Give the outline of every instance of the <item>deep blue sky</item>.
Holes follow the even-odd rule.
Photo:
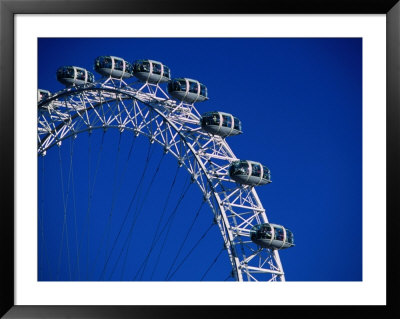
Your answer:
[[[256,187],[270,222],[283,225],[293,231],[296,247],[279,252],[288,281],[362,281],[362,40],[358,38],[302,38],[296,39],[284,38],[191,38],[97,39],[39,39],[38,62],[38,87],[55,92],[63,88],[55,76],[58,66],[74,65],[86,68],[100,78],[93,69],[94,58],[101,55],[119,56],[131,62],[144,58],[158,60],[169,66],[173,77],[187,77],[199,80],[207,86],[210,100],[196,105],[200,112],[220,109],[241,118],[244,134],[228,138],[228,142],[238,158],[260,161],[271,169],[272,184]],[[128,240],[131,218],[120,228],[143,170],[149,144],[143,136],[137,139],[129,163],[127,159],[133,136],[129,131],[121,135],[121,147],[118,153],[119,133],[111,130],[105,133],[102,145],[102,132],[80,134],[73,144],[74,193],[72,186],[66,192],[70,165],[70,140],[65,140],[60,150],[52,148],[45,157],[38,160],[39,224],[43,217],[44,233],[39,226],[39,280],[68,280],[70,273],[81,280],[94,279],[105,269],[104,280],[133,279],[150,244],[176,169],[176,162],[172,156],[166,156],[162,161],[159,173],[148,194],[144,195],[162,153],[161,147],[154,145],[150,164],[138,198],[146,199],[141,210],[141,201],[135,201],[128,216],[136,210],[141,213]],[[201,203],[201,192],[193,184],[182,201],[162,252],[159,265],[154,273],[153,280],[163,280]],[[222,246],[222,240],[218,228],[214,226],[175,274],[172,280],[199,280],[216,258]],[[212,211],[204,205],[192,231],[177,260],[176,267],[212,222]],[[227,253],[222,253],[203,280],[223,280],[228,277],[230,269]],[[166,217],[172,212],[182,192],[187,174],[180,169],[173,196],[168,202]],[[109,251],[119,231],[119,241],[108,263],[99,248],[101,242],[108,242]],[[143,279],[148,281],[162,242],[154,250]],[[69,199],[66,212],[67,230],[63,231],[62,186]],[[87,206],[90,205],[89,250],[87,243]],[[93,198],[88,205],[88,178],[93,187]],[[97,264],[87,268],[86,251]],[[59,154],[64,174],[61,186]],[[106,232],[111,210],[110,235]],[[124,242],[130,246],[119,255]],[[75,215],[79,235],[75,234]],[[116,191],[123,174],[120,192]],[[44,182],[42,168],[43,160],[45,165]],[[76,241],[81,242],[78,255]],[[94,181],[97,162],[99,169]],[[113,197],[116,203],[111,211]]]

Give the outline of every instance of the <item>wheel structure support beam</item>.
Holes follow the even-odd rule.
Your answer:
[[[96,129],[116,128],[121,131],[131,131],[135,134],[147,136],[152,143],[156,142],[177,159],[179,164],[184,166],[201,190],[214,215],[214,221],[218,224],[232,267],[232,273],[236,280],[266,281],[285,280],[283,270],[278,251],[260,248],[249,240],[251,228],[256,224],[268,222],[265,211],[254,187],[236,184],[229,176],[229,164],[237,159],[224,138],[211,135],[201,130],[200,121],[200,114],[194,106],[183,103],[178,104],[169,98],[161,88],[149,89],[150,85],[138,87],[124,83],[124,85],[109,80],[104,83],[100,81],[91,85],[65,89],[38,103],[38,153],[43,155],[54,145],[60,145],[65,138],[77,137],[79,133]],[[157,91],[161,96],[155,96]]]

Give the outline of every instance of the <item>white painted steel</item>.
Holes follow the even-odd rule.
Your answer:
[[[67,88],[54,94],[49,98],[38,102],[38,155],[45,155],[47,150],[55,145],[61,145],[63,140],[70,137],[77,137],[79,133],[96,129],[104,129],[115,128],[121,131],[131,131],[148,137],[151,142],[156,142],[177,159],[180,164],[184,166],[201,190],[212,211],[214,219],[218,225],[232,266],[232,274],[237,281],[285,281],[282,265],[277,251],[259,247],[250,240],[250,230],[255,224],[268,223],[267,216],[254,187],[235,183],[229,176],[229,166],[232,161],[238,160],[225,140],[217,135],[213,136],[202,130],[200,124],[201,115],[193,104],[178,103],[171,99],[158,84],[132,82],[128,84],[121,79],[101,79],[93,84]]]

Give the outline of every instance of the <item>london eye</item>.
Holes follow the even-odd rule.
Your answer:
[[[121,143],[121,136],[126,134],[132,137],[132,146],[129,150],[129,157],[138,137],[149,145],[143,169],[136,175],[149,177],[156,184],[160,166],[149,169],[147,161],[155,145],[159,145],[162,155],[171,155],[178,167],[187,171],[188,185],[196,184],[202,195],[200,207],[209,206],[207,219],[218,228],[223,244],[216,260],[222,253],[228,257],[230,270],[229,276],[237,281],[285,281],[285,275],[278,251],[294,246],[293,232],[283,226],[270,222],[257,192],[257,187],[270,187],[271,173],[266,165],[253,159],[237,158],[228,143],[229,139],[244,133],[240,119],[226,110],[198,111],[198,104],[212,99],[204,83],[188,77],[172,78],[173,69],[159,61],[147,59],[139,59],[132,62],[120,57],[110,56],[99,56],[94,61],[94,69],[98,76],[83,67],[67,65],[56,70],[56,79],[66,87],[58,92],[51,92],[42,87],[38,91],[38,155],[43,162],[50,152],[56,153],[63,149],[71,155],[70,163],[65,163],[61,171],[72,165],[72,156],[81,136],[90,136],[95,132],[100,132],[100,140],[110,131],[117,132],[115,142],[118,146],[118,157]],[[81,243],[77,238],[75,247],[65,245],[68,232],[67,225],[70,218],[70,231],[74,224],[72,218],[66,215],[68,199],[78,195],[69,190],[74,175],[70,169],[62,182],[63,211],[61,237],[61,245],[53,244],[60,251],[59,256],[73,254],[73,250],[80,251],[76,254],[82,262],[84,253]],[[161,235],[169,231],[169,220],[166,216],[163,223],[155,220],[156,232],[147,239],[133,237],[133,241],[149,240],[151,246],[137,265],[137,270],[130,280],[146,280],[143,275],[156,245],[163,245]],[[124,241],[117,230],[115,238],[107,244],[100,243],[94,259],[104,252],[104,265],[96,280],[105,280],[105,272],[114,270],[109,258],[116,248],[118,240],[124,242],[125,251],[130,242]],[[165,280],[172,280],[188,254],[173,265],[169,266]],[[93,165],[87,172],[95,181],[98,168],[96,157],[89,148]],[[130,206],[138,202],[140,197],[133,188],[129,200]],[[175,178],[171,178],[171,185],[166,185],[167,192],[175,192]],[[194,223],[190,223],[183,239],[190,238]],[[43,233],[43,214],[39,219],[38,232]],[[109,236],[111,226],[105,226],[102,239]],[[85,195],[90,205],[92,190],[91,185]],[[46,243],[41,244],[52,245],[51,236],[46,234]],[[72,262],[68,259],[66,268],[74,269]],[[193,278],[204,278],[206,274],[198,274]],[[112,218],[119,212],[113,211],[108,218]],[[42,255],[42,264],[42,269],[47,257]],[[130,233],[136,222],[133,216]],[[109,151],[102,149],[102,141],[98,153]],[[127,166],[126,170],[134,170],[135,166]],[[87,219],[94,218],[87,210]],[[125,259],[121,252],[117,259]],[[148,193],[142,189],[142,198]],[[60,258],[55,264],[64,263]],[[70,273],[69,280],[76,280]],[[227,275],[221,274],[221,282]],[[126,220],[122,212],[122,223]],[[178,196],[178,203],[183,196]],[[193,211],[198,211],[194,204]],[[112,171],[112,167],[105,168]]]

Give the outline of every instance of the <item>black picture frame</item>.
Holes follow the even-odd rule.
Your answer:
[[[398,269],[399,263],[396,258],[399,240],[396,234],[397,216],[399,205],[397,200],[399,175],[397,167],[400,162],[399,145],[400,125],[400,3],[396,0],[291,0],[259,1],[249,0],[245,2],[235,1],[201,1],[195,6],[186,1],[178,0],[163,1],[159,0],[104,0],[100,1],[88,0],[54,0],[50,1],[30,0],[0,0],[0,100],[1,180],[4,188],[1,193],[2,205],[0,226],[1,249],[0,280],[0,314],[6,318],[148,318],[183,317],[195,318],[213,315],[222,317],[229,316],[251,316],[255,314],[295,316],[318,316],[328,314],[349,317],[368,315],[391,318],[400,315],[396,291],[399,281]],[[382,279],[387,281],[387,306],[208,306],[34,306],[14,304],[14,129],[14,20],[15,14],[58,14],[56,13],[72,14],[233,14],[385,14],[387,27],[386,39],[387,59],[387,101],[386,112],[387,135],[386,150],[387,162],[386,172],[387,178],[387,277]],[[380,171],[374,173],[385,174]]]

